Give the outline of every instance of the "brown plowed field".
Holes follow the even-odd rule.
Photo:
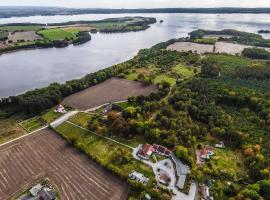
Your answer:
[[[145,86],[139,82],[126,80],[126,79],[111,78],[97,85],[84,90],[68,97],[63,100],[62,104],[65,105],[82,110],[85,110],[111,102],[126,100],[128,97],[133,96],[144,95],[148,95],[152,92],[156,91],[156,87],[152,85],[153,86]]]
[[[70,145],[58,135],[49,129],[45,129],[34,134],[6,145],[0,147],[0,199],[5,200],[9,199],[16,193],[29,187],[38,179],[44,177],[49,177],[55,184],[63,200],[123,200],[127,198],[127,186],[124,181],[122,181],[98,165],[93,161]]]

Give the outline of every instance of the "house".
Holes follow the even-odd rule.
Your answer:
[[[59,105],[55,110],[55,112],[59,113],[63,113],[63,114],[67,112],[64,107],[65,106]]]
[[[214,151],[213,148],[207,145],[206,144],[205,148],[201,149],[200,153],[200,157],[202,160],[206,160],[210,158],[210,157],[214,155]]]
[[[142,174],[138,172],[134,171],[131,171],[133,172],[129,174],[129,178],[133,180],[137,181],[141,183],[146,184],[148,183],[149,179]]]
[[[148,160],[155,150],[152,145],[148,144],[143,144],[145,145],[142,145],[137,154],[140,158],[147,160]]]
[[[153,145],[154,151],[155,153],[168,157],[170,156],[171,152],[171,151],[167,149],[167,148],[160,145],[155,144]]]
[[[30,191],[31,195],[35,197],[35,196],[39,195],[38,194],[42,189],[42,185],[40,184],[38,184],[36,185],[30,189]]]

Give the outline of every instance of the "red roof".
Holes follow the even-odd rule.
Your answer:
[[[151,155],[153,151],[155,151],[154,147],[152,145],[148,144],[144,144],[139,152],[139,154],[145,157],[148,157],[150,153]]]

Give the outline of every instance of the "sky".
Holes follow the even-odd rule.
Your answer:
[[[161,8],[167,7],[165,8],[174,7],[270,7],[270,0],[0,0],[0,6],[56,6],[76,8],[119,8]]]

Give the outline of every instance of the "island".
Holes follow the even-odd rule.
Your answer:
[[[82,44],[91,40],[90,32],[95,33],[99,32],[102,33],[116,33],[138,31],[147,30],[150,26],[150,24],[156,23],[156,18],[132,17],[123,17],[121,18],[111,18],[102,20],[94,21],[74,21],[62,23],[40,24],[23,24],[10,24],[0,25],[0,53],[8,52],[23,49],[44,48],[48,48],[53,47],[60,48],[65,47],[71,44],[76,45]]]
[[[34,183],[41,169],[47,172],[46,176],[52,177],[58,192],[64,199],[73,194],[79,199],[84,199],[83,196],[94,195],[96,199],[104,200],[109,199],[156,199],[160,200],[183,199],[194,199],[196,195],[200,198],[225,200],[232,199],[270,199],[270,142],[269,138],[270,122],[270,61],[263,59],[250,57],[244,53],[213,51],[214,45],[218,40],[231,45],[246,45],[251,47],[243,49],[256,49],[266,48],[267,40],[255,34],[233,30],[216,31],[196,30],[187,38],[172,39],[158,44],[148,49],[141,49],[134,58],[88,75],[80,79],[72,80],[65,83],[52,83],[49,87],[33,90],[20,95],[4,98],[0,101],[0,142],[8,141],[0,146],[0,168],[13,178],[5,179],[5,185],[0,185],[0,196],[9,199],[11,194],[20,188],[28,179]],[[29,178],[25,179],[18,168],[24,168]],[[259,52],[248,53],[253,55]]]

